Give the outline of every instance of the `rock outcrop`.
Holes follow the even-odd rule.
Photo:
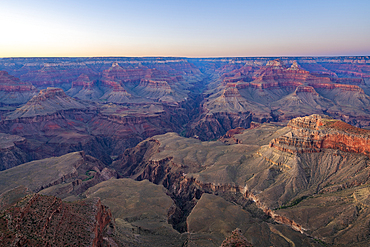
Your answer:
[[[221,247],[234,247],[232,246],[239,247],[243,247],[252,246],[252,245],[243,235],[240,229],[236,228],[231,234],[231,235],[222,242]]]
[[[80,62],[70,62],[72,61],[62,62],[64,61],[59,62],[57,58],[49,59],[40,59],[40,61],[35,60],[35,63],[26,63],[24,67],[23,66],[24,71],[16,71],[20,74],[20,78],[25,81],[32,83],[35,87],[40,88],[55,87],[62,88],[65,90],[71,89],[72,82],[76,80],[81,74],[92,75],[98,74],[93,69],[89,68],[86,63]]]
[[[291,129],[291,131],[284,135],[271,141],[270,146],[282,151],[293,153],[302,153],[319,152],[325,149],[333,149],[348,152],[358,153],[370,156],[370,131],[368,130],[357,128],[339,120],[322,117],[319,115],[311,115],[311,116],[296,118],[290,121],[287,127]]]
[[[229,130],[239,127],[245,128],[249,128],[252,121],[253,117],[250,112],[238,113],[228,113],[222,112],[224,113],[210,113],[202,115],[198,120],[191,125],[187,133],[187,136],[192,137],[198,138],[202,140],[209,140],[216,139],[224,134]]]
[[[9,207],[1,212],[0,225],[1,230],[0,243],[1,246],[64,246],[68,245],[81,246],[102,246],[108,242],[103,239],[107,237],[106,231],[112,221],[112,216],[110,210],[102,205],[99,198],[87,199],[74,203],[70,203],[62,202],[62,200],[52,196],[42,196],[38,194],[32,194],[20,199],[16,204]]]

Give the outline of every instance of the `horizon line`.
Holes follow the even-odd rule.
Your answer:
[[[328,57],[370,57],[370,55],[286,55],[256,56],[130,56],[108,55],[106,56],[24,56],[4,57],[0,57],[0,59],[22,58],[194,58],[192,59],[201,58],[283,58],[304,57],[312,58],[315,57],[323,57],[321,58]]]

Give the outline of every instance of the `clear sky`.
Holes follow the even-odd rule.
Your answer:
[[[130,1],[120,0],[65,0],[61,1],[51,0],[1,0],[0,5],[0,57],[53,56],[173,56],[200,57],[237,56],[303,56],[370,55],[370,0],[193,0],[134,0]]]

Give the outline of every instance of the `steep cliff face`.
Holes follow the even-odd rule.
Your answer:
[[[346,152],[360,153],[369,156],[370,154],[370,131],[354,127],[339,120],[325,118],[318,115],[312,115],[307,117],[293,119],[289,122],[287,127],[291,129],[291,131],[284,135],[271,141],[270,146],[282,151],[294,153],[319,152],[324,149],[334,149]]]
[[[16,64],[22,64],[22,67],[13,67],[11,62],[4,65],[11,74],[19,76],[24,80],[41,89],[49,87],[59,87],[66,91],[68,95],[81,99],[92,101],[106,101],[114,103],[150,103],[154,101],[161,102],[165,104],[172,104],[186,100],[189,96],[186,90],[192,87],[204,77],[198,68],[184,59],[168,58],[118,58],[114,59],[108,58],[82,58],[78,59],[68,58],[45,58],[41,59],[19,59]],[[162,83],[170,84],[171,92],[164,95]],[[139,86],[141,81],[150,81],[148,88]],[[155,91],[160,91],[153,93],[153,84],[156,88]]]
[[[253,77],[255,81],[274,82],[279,82],[296,81],[300,82],[315,81],[320,81],[324,80],[329,81],[331,80],[328,78],[318,78],[312,75],[307,71],[300,68],[296,62],[292,64],[291,68],[287,68],[283,62],[279,59],[268,61],[265,67],[263,67],[255,73]]]
[[[167,80],[164,78],[162,79],[141,79],[140,84],[133,89],[136,93],[142,97],[153,100],[169,104],[177,104],[186,100],[189,94],[184,90],[180,88],[172,82]]]
[[[104,246],[105,230],[112,221],[112,216],[110,210],[103,206],[99,198],[87,199],[74,203],[67,203],[55,197],[49,196],[42,196],[38,194],[31,194],[21,199],[15,204],[2,211],[2,216],[0,219],[0,225],[2,234],[0,238],[0,244],[3,246],[39,246],[43,245],[58,246],[74,245],[79,246]]]
[[[68,152],[82,150],[103,160],[107,164],[111,162],[110,155],[118,155],[126,148],[134,146],[139,142],[155,134],[160,134],[169,131],[181,131],[184,125],[188,121],[193,97],[188,89],[203,80],[203,74],[193,65],[182,59],[132,59],[118,58],[116,62],[109,59],[94,59],[87,61],[75,61],[71,59],[55,59],[53,64],[49,59],[41,59],[32,65],[26,63],[21,70],[13,69],[13,73],[20,73],[25,79],[34,75],[32,82],[41,87],[58,85],[64,89],[69,89],[65,96],[60,88],[57,94],[53,88],[42,90],[38,96],[30,101],[24,106],[8,114],[1,127],[2,132],[20,135],[26,138],[30,137],[31,149],[37,150],[39,154],[32,157],[35,159],[64,154]],[[104,103],[113,103],[115,111],[108,110],[112,105]],[[74,99],[68,96],[91,101],[85,102]],[[11,110],[3,109],[5,113]]]
[[[32,91],[36,88],[33,86],[29,83],[27,83],[20,81],[20,79],[10,75],[5,71],[0,71],[0,90],[9,92],[16,91],[22,92],[25,91]]]
[[[201,107],[203,112],[189,125],[188,129],[187,136],[197,136],[202,140],[208,140],[218,138],[225,134],[228,130],[240,127],[249,129],[251,121],[255,121],[264,122],[272,120],[269,114],[269,110],[262,105],[251,104],[251,102],[246,100],[240,93],[238,88],[231,84],[227,84],[229,85],[221,91],[207,98]],[[259,116],[256,112],[261,113]],[[264,114],[263,111],[267,111]]]
[[[82,130],[86,129],[86,124],[93,116],[97,115],[96,108],[90,108],[71,97],[67,96],[62,89],[56,88],[49,88],[41,91],[24,105],[6,115],[6,119],[1,121],[1,126],[0,128],[2,132],[21,136],[27,139],[26,147],[28,150],[30,160],[62,155],[70,152],[84,150],[91,154],[95,153],[94,156],[98,157],[110,164],[110,157],[102,150],[104,149],[97,139]],[[96,146],[95,151],[91,152],[94,145]]]
[[[143,66],[140,66],[136,68],[124,68],[120,66],[118,62],[114,62],[110,68],[106,70],[105,69],[102,73],[103,78],[106,78],[112,80],[125,80],[125,82],[135,82],[140,81],[140,79],[144,77],[148,73],[150,74],[147,67]]]
[[[266,58],[180,59],[172,58],[54,58],[54,63],[48,58],[38,59],[1,59],[0,68],[8,67],[10,73],[24,79],[28,78],[41,88],[58,85],[68,91],[68,95],[90,100],[88,104],[65,95],[61,90],[49,88],[0,122],[0,131],[6,133],[10,145],[3,145],[0,151],[7,158],[0,161],[9,163],[25,159],[22,152],[27,149],[27,158],[36,159],[58,155],[82,149],[109,164],[113,155],[121,154],[109,169],[88,155],[69,154],[79,161],[75,164],[70,156],[28,163],[0,172],[2,186],[9,182],[18,185],[27,182],[31,189],[45,195],[55,195],[69,201],[77,200],[84,191],[107,180],[117,186],[108,179],[120,176],[135,179],[133,189],[145,179],[159,185],[161,195],[169,203],[161,209],[160,217],[143,210],[139,217],[126,214],[120,218],[120,234],[131,244],[158,243],[159,235],[173,236],[179,245],[198,246],[212,242],[218,245],[237,227],[241,226],[242,233],[254,246],[314,245],[316,237],[329,244],[351,246],[368,242],[369,168],[368,132],[325,117],[314,116],[294,119],[309,114],[326,114],[360,126],[369,126],[369,58],[286,58],[270,61]],[[148,137],[170,131],[184,131],[187,126],[189,131],[184,134],[204,140],[214,139],[224,134],[222,141],[202,142],[194,138],[182,138],[173,133],[154,137],[131,147]],[[127,197],[134,202],[148,195],[149,182],[145,180],[146,184],[138,194],[127,193]],[[103,222],[94,226],[92,231],[97,236],[101,233],[107,217],[96,216]],[[4,90],[27,90],[19,80],[16,88],[5,85]],[[279,125],[262,123],[291,120],[286,129]],[[0,198],[0,208],[8,207],[10,203]],[[102,186],[101,196],[118,192],[113,189],[107,194]],[[44,169],[28,168],[30,164],[37,164]],[[101,237],[96,237],[92,245],[99,245]],[[2,112],[11,110],[2,103]],[[20,135],[13,140],[9,133]],[[204,94],[196,96],[192,93],[202,93],[205,87]],[[205,80],[203,72],[210,75]]]

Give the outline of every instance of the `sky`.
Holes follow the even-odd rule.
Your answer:
[[[61,1],[49,0],[0,0],[0,57],[54,57],[133,56],[219,57],[280,56],[319,56],[370,55],[370,0],[365,0],[236,0],[134,0],[130,1],[120,0],[65,0]]]

